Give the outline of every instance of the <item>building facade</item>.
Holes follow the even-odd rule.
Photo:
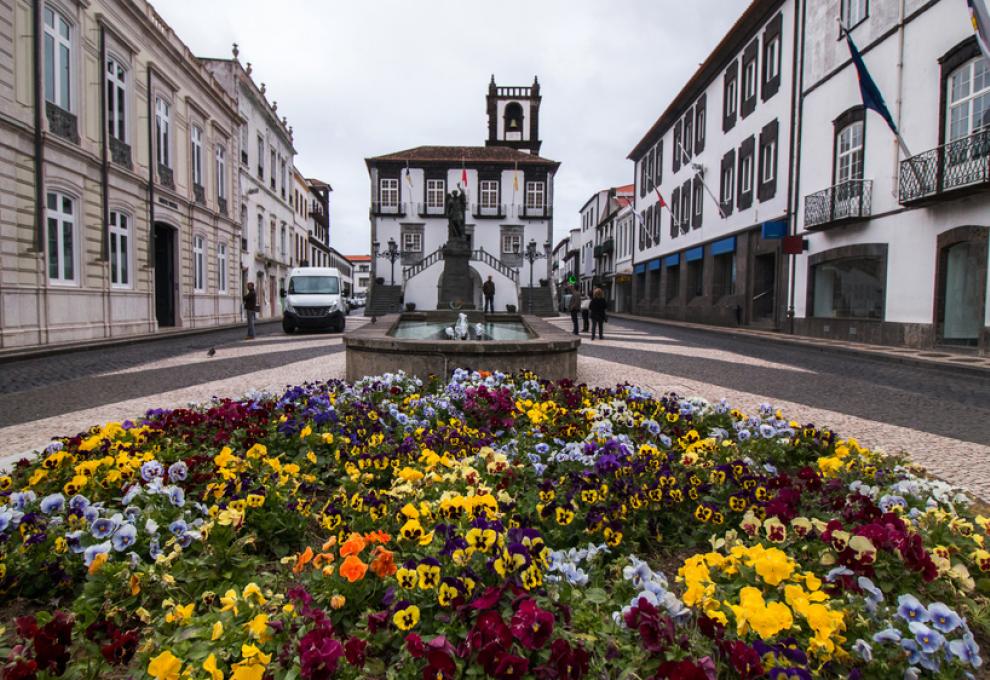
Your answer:
[[[523,289],[542,281],[549,292],[550,250],[553,219],[553,180],[560,163],[536,155],[541,143],[538,137],[538,113],[541,100],[539,82],[527,87],[498,87],[492,80],[488,93],[488,138],[485,146],[464,147],[426,146],[366,159],[371,182],[371,220],[372,254],[382,252],[391,241],[398,253],[395,262],[372,257],[373,283],[377,277],[383,286],[400,286],[403,301],[420,309],[437,309],[443,265],[442,248],[448,239],[448,222],[445,212],[446,194],[456,189],[466,192],[466,233],[472,252],[470,264],[473,281],[473,300],[464,300],[463,305],[482,309],[481,284],[491,275],[496,287],[495,308],[503,312],[508,304],[518,307]],[[524,255],[530,242],[535,243],[539,258],[529,264]]]
[[[348,255],[347,259],[353,263],[354,269],[354,296],[366,297],[371,284],[371,255]]]
[[[795,331],[809,335],[915,347],[962,346],[990,352],[990,311],[987,270],[990,223],[990,143],[990,64],[977,45],[965,3],[948,1],[859,2],[807,4],[799,154],[800,191],[799,230],[809,247],[796,259],[794,295]],[[863,109],[854,66],[845,40],[837,40],[837,18],[848,27],[913,156],[907,156],[880,115]]]
[[[635,209],[639,214],[632,285],[632,307],[638,314],[711,323],[780,327],[786,316],[787,268],[777,231],[786,231],[789,218],[789,153],[793,119],[794,58],[798,35],[796,0],[755,0],[747,9],[628,156],[635,164]]]
[[[166,327],[198,327],[236,322],[240,316],[238,200],[231,168],[239,148],[237,133],[241,120],[236,104],[147,2],[142,1],[96,0],[90,3],[16,1],[0,5],[0,51],[14,58],[11,67],[0,70],[0,322],[0,348],[42,346],[153,333]]]
[[[294,228],[294,208],[292,204],[292,171],[295,153],[292,134],[285,118],[277,115],[277,102],[268,102],[265,83],[256,84],[252,78],[251,63],[241,66],[235,45],[233,59],[200,59],[201,63],[212,73],[230,98],[234,100],[244,122],[239,129],[240,150],[237,166],[237,190],[240,202],[238,217],[242,233],[242,247],[240,261],[240,275],[243,283],[254,282],[263,318],[281,318],[281,300],[279,294],[292,263],[291,234]]]

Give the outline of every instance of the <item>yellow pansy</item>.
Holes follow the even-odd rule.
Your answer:
[[[211,653],[204,662],[202,666],[205,671],[209,674],[210,680],[224,680],[224,674],[219,670],[215,655]]]
[[[182,664],[181,660],[167,650],[157,656],[151,659],[147,670],[148,674],[157,680],[179,680]]]

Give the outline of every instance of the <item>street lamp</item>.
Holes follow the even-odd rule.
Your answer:
[[[379,251],[379,242],[373,242],[373,246],[374,254],[389,261],[391,265],[390,281],[390,285],[394,285],[394,266],[396,261],[400,258],[402,254],[399,250],[394,238],[389,238],[386,251]]]
[[[524,254],[524,258],[529,264],[529,284],[530,292],[529,297],[528,312],[532,314],[532,304],[533,296],[532,292],[533,284],[533,274],[534,264],[536,260],[548,257],[549,246],[549,242],[544,243],[544,253],[537,252],[537,244],[535,239],[531,239],[527,246]]]

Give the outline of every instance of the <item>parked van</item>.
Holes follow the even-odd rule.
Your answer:
[[[328,329],[339,332],[344,331],[347,306],[341,292],[341,279],[338,269],[321,267],[303,267],[291,269],[285,288],[279,292],[283,300],[283,319],[282,324],[284,332],[291,333],[298,329]]]

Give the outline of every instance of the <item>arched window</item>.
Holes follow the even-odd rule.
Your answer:
[[[990,125],[990,63],[986,58],[981,56],[965,63],[950,74],[947,84],[947,110],[946,143],[964,138]]]
[[[522,106],[517,102],[511,102],[506,106],[504,116],[506,133],[522,133],[523,129],[524,115]]]
[[[836,138],[835,160],[836,164],[835,171],[835,180],[837,185],[853,180],[861,180],[863,177],[864,121],[856,120],[846,125],[837,131]]]
[[[130,225],[130,220],[127,214],[119,211],[110,211],[109,216],[109,240],[111,284],[115,287],[130,287],[131,283],[130,270],[130,244],[131,240]]]

